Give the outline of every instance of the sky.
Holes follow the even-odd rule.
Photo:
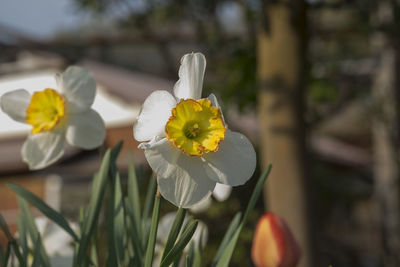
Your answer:
[[[53,36],[58,30],[73,29],[89,20],[89,15],[76,11],[76,8],[72,4],[72,0],[0,0],[0,26],[5,26],[22,34],[38,40],[47,40]]]

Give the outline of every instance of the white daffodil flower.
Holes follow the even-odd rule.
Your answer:
[[[105,136],[105,126],[103,121],[99,114],[91,108],[93,102],[96,94],[96,84],[91,74],[87,71],[79,67],[74,66],[66,69],[64,73],[56,75],[58,90],[47,88],[42,91],[36,92],[32,95],[24,89],[20,89],[6,93],[0,98],[0,107],[7,115],[16,121],[29,124],[33,126],[31,132],[23,145],[21,152],[23,161],[28,164],[30,169],[34,170],[43,168],[57,161],[63,154],[65,141],[72,145],[85,149],[92,149],[98,147],[103,143]]]
[[[210,196],[217,182],[227,185],[236,186],[244,184],[253,174],[256,163],[256,156],[253,146],[244,135],[228,130],[216,98],[212,93],[208,98],[201,98],[206,61],[204,55],[200,53],[192,53],[182,56],[179,72],[179,79],[174,88],[174,96],[166,91],[154,91],[145,101],[133,129],[135,139],[142,143],[138,147],[145,150],[145,155],[151,167],[157,174],[158,186],[163,197],[179,207],[190,207]]]

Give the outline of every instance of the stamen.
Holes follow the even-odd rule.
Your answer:
[[[196,137],[200,131],[200,128],[198,123],[193,123],[195,124],[189,123],[191,124],[185,127],[184,128],[184,133],[187,138],[192,139]]]

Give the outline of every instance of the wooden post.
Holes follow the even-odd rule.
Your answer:
[[[304,160],[305,162],[303,113],[302,109],[305,65],[306,23],[305,2],[300,1],[265,1],[264,13],[265,19],[258,34],[258,71],[259,89],[258,100],[261,143],[261,158],[263,166],[271,162],[273,167],[265,188],[265,202],[268,210],[277,213],[286,220],[302,250],[302,257],[299,266],[304,267],[312,267],[306,194]]]

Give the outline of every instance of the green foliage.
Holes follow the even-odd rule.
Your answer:
[[[161,196],[156,190],[156,179],[152,177],[149,182],[146,199],[141,211],[139,194],[140,190],[132,159],[130,159],[127,184],[128,188],[126,197],[124,196],[120,176],[115,162],[123,143],[119,143],[115,148],[105,153],[99,170],[94,176],[89,203],[87,207],[80,209],[80,234],[74,231],[64,217],[30,192],[14,184],[7,185],[17,194],[20,211],[18,222],[19,235],[18,240],[12,236],[3,217],[0,214],[0,228],[5,234],[8,240],[6,250],[0,249],[0,262],[4,267],[9,264],[11,252],[15,255],[19,266],[27,266],[29,254],[31,266],[50,266],[50,262],[44,246],[43,239],[34,221],[29,205],[30,203],[72,237],[75,252],[73,262],[73,266],[152,266],[158,227],[161,201]],[[190,243],[199,222],[190,217],[185,221],[186,210],[179,207],[161,259],[161,266],[179,266],[183,256],[186,260],[186,266],[200,267],[203,244]],[[270,169],[270,166],[259,179],[242,220],[239,212],[234,218],[229,227],[214,259],[213,266],[228,266],[240,234],[259,196]],[[104,239],[102,229],[106,229],[106,238],[105,250],[101,250],[100,242]],[[150,228],[147,227],[152,203],[154,203],[152,219]],[[106,219],[103,223],[100,218],[101,209],[105,211]],[[33,244],[33,248],[28,248],[28,239]],[[189,251],[183,251],[188,244],[190,244]],[[202,231],[200,238],[204,236]]]

